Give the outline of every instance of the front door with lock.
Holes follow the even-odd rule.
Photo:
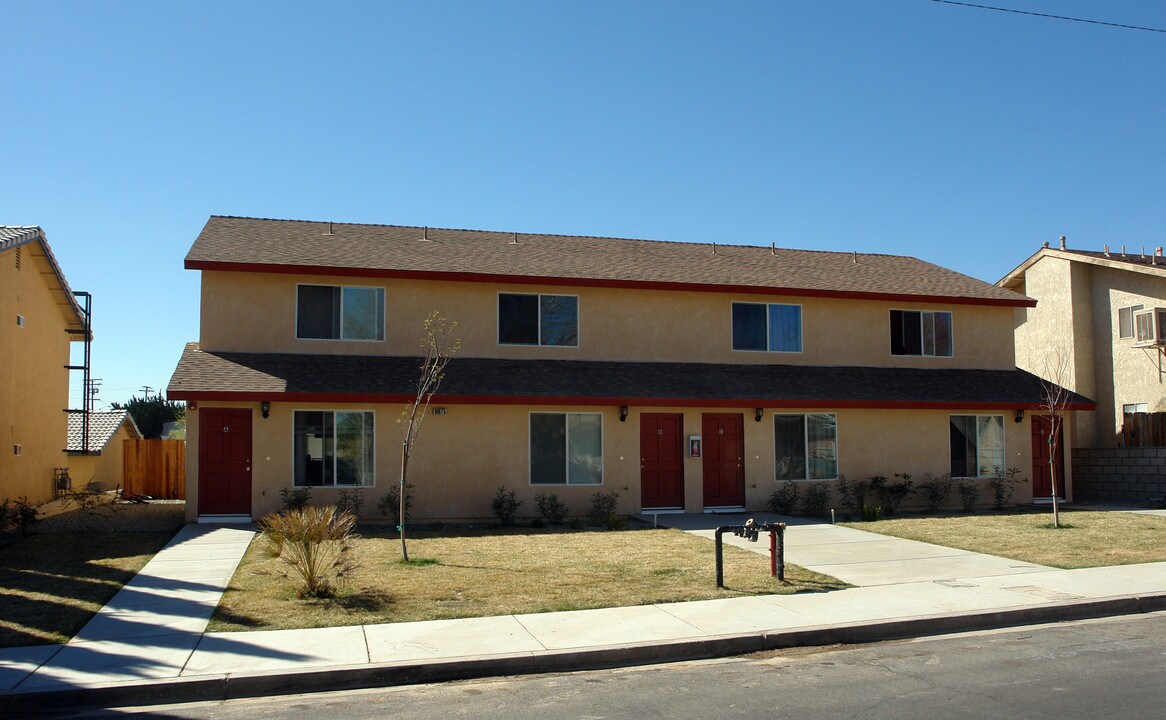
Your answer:
[[[703,480],[704,504],[705,508],[722,507],[740,508],[744,506],[745,499],[744,486],[744,456],[743,415],[738,413],[707,413],[702,415],[702,439],[704,448],[703,465]]]
[[[640,418],[641,494],[641,507],[646,510],[682,509],[684,505],[683,448],[683,415],[679,413],[642,413]]]
[[[199,515],[251,515],[251,488],[252,414],[250,409],[226,408],[204,408],[199,411],[199,467],[198,500]]]

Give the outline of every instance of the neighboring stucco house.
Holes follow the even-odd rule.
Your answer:
[[[201,271],[201,338],[185,348],[169,386],[169,398],[188,402],[187,514],[207,521],[258,517],[279,507],[281,489],[311,485],[315,502],[331,502],[338,487],[366,488],[365,514],[399,477],[401,437],[395,422],[414,393],[424,318],[435,309],[457,322],[463,350],[450,364],[409,466],[416,519],[488,518],[491,496],[501,484],[515,490],[533,515],[535,494],[555,492],[575,514],[583,514],[597,490],[619,493],[619,511],[761,508],[784,477],[810,484],[899,472],[981,478],[1002,467],[1033,468],[1033,418],[1041,399],[1040,379],[1014,367],[1013,313],[1036,304],[1032,299],[915,258],[760,247],[239,218],[212,216],[187,255],[186,268]],[[1024,487],[1016,500],[1031,501],[1032,487]],[[1074,395],[1073,409],[1093,406]]]
[[[1072,445],[1087,448],[1111,448],[1120,444],[1124,413],[1166,411],[1166,375],[1162,349],[1166,342],[1166,263],[1159,246],[1147,254],[1142,248],[1107,248],[1101,252],[1067,249],[1063,237],[1059,248],[1044,246],[996,284],[1038,300],[1037,306],[1016,308],[1015,334],[1017,366],[1039,375],[1049,375],[1048,361],[1059,354],[1067,360],[1063,386],[1096,400],[1096,412],[1078,414]]]
[[[67,412],[69,400],[71,342],[85,340],[87,329],[86,317],[39,227],[23,226],[0,226],[0,499],[26,497],[33,505],[53,498],[55,469],[66,467]]]
[[[88,427],[89,434],[88,443],[83,442],[83,418],[79,415],[70,415],[68,425],[68,462],[70,475],[74,489],[81,489],[89,483],[101,483],[107,491],[122,484],[126,440],[143,438],[129,410],[90,412]]]

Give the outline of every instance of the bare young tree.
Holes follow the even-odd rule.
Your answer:
[[[1070,377],[1069,357],[1058,347],[1055,351],[1045,356],[1045,370],[1041,379],[1042,387],[1041,409],[1050,417],[1049,452],[1049,470],[1054,528],[1060,528],[1056,464],[1057,452],[1064,452],[1059,446],[1065,417],[1072,395],[1071,391],[1066,388]]]
[[[424,333],[420,344],[423,352],[414,400],[406,406],[397,422],[401,427],[403,439],[399,491],[399,531],[403,562],[409,562],[405,535],[408,465],[422,424],[431,400],[444,378],[445,368],[460,348],[461,340],[452,336],[458,323],[449,321],[441,312],[434,310],[424,320]]]

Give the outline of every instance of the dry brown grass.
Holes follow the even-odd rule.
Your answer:
[[[175,534],[171,532],[69,533],[33,535],[0,548],[0,647],[7,647],[66,642]]]
[[[1121,512],[1061,510],[1062,528],[1053,528],[1051,510],[1042,511],[962,516],[910,517],[872,522],[845,524],[853,528],[1049,566],[1068,569],[1166,561],[1166,517]]]
[[[745,595],[825,590],[847,587],[836,579],[787,565],[785,585],[769,576],[768,557],[725,545],[725,590],[715,587],[714,543],[676,530],[611,531],[536,530],[421,534],[409,540],[410,558],[437,561],[427,565],[401,565],[399,541],[386,534],[357,540],[356,554],[361,565],[337,597],[324,600],[298,600],[290,583],[276,576],[255,574],[267,561],[256,543],[250,548],[211,621],[210,631],[303,628],[543,612],[721,598]]]

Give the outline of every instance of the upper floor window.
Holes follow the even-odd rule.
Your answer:
[[[802,352],[802,335],[801,306],[793,305],[733,302],[732,307],[732,349],[737,350],[748,350],[782,352]]]
[[[1119,338],[1134,338],[1134,313],[1145,308],[1142,304],[1138,304],[1118,309]]]
[[[890,321],[891,354],[903,356],[924,356],[951,357],[953,353],[952,330],[952,313],[947,311],[918,311],[890,310]]]
[[[294,468],[293,477],[295,486],[371,486],[375,484],[375,465],[374,416],[372,412],[322,411],[294,411]]]
[[[775,476],[777,480],[806,480],[833,479],[838,477],[837,444],[837,419],[835,414],[817,413],[813,414],[774,414],[775,466]]]
[[[951,477],[983,477],[1003,473],[1005,453],[1004,442],[1004,417],[999,415],[952,415],[949,419],[951,470]]]
[[[384,341],[384,288],[349,287],[314,285],[299,285],[297,289],[297,339],[327,339]]]
[[[498,303],[498,343],[505,344],[556,346],[578,346],[578,296],[560,295],[500,293]]]

